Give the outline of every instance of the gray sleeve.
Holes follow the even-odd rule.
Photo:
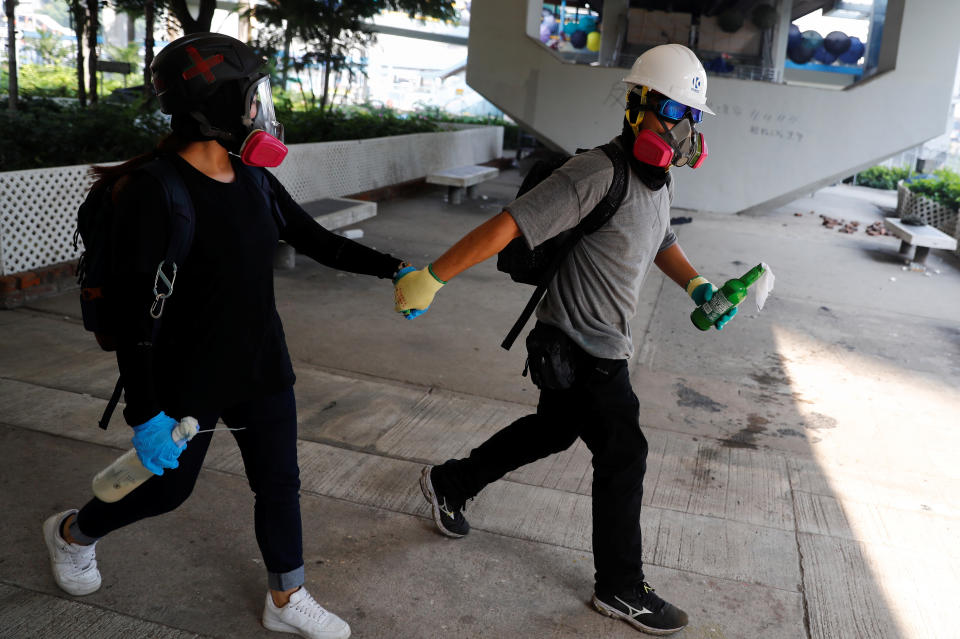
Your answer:
[[[505,207],[514,219],[527,243],[532,248],[562,232],[573,227],[598,204],[608,191],[613,179],[613,165],[602,150],[597,149],[574,157],[535,187]]]
[[[658,253],[663,251],[677,243],[677,237],[671,226],[668,226],[663,239],[659,248]]]

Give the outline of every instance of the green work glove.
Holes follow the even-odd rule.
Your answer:
[[[430,306],[436,294],[445,283],[435,275],[430,264],[425,268],[417,271],[407,272],[397,276],[394,282],[395,292],[395,311],[400,312],[415,310],[424,310]]]
[[[686,290],[688,294],[697,306],[701,306],[710,300],[718,289],[704,277],[698,275],[690,280],[687,285]],[[737,313],[738,307],[735,306],[717,320],[714,325],[717,330],[721,330]]]

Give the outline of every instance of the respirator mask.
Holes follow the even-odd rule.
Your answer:
[[[246,135],[238,151],[243,162],[248,165],[262,167],[275,167],[280,165],[289,151],[284,144],[284,127],[276,118],[269,77],[265,76],[256,81],[247,89],[244,101],[245,110],[241,121],[245,129]]]
[[[245,164],[258,167],[275,167],[281,164],[289,151],[283,142],[284,134],[283,125],[276,119],[269,79],[265,74],[245,88],[236,82],[225,86],[207,100],[202,109],[189,111],[189,118],[195,122],[192,126],[200,136],[192,135],[191,124],[174,116],[174,131],[180,126],[189,139],[214,139],[230,152],[238,155]]]
[[[630,97],[628,93],[628,107],[626,111],[626,117],[635,135],[633,155],[640,162],[661,168],[671,166],[689,166],[694,169],[699,168],[708,155],[707,147],[703,134],[695,130],[695,123],[702,120],[702,111],[682,104],[668,98],[663,98],[653,103],[633,106],[638,112],[635,119],[630,119]],[[650,129],[640,129],[639,125],[645,111],[650,111],[660,122],[664,129],[660,134]],[[669,123],[675,124],[672,128],[667,127]]]

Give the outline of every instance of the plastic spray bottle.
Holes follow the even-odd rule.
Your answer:
[[[131,449],[117,459],[110,465],[95,476],[92,483],[93,492],[100,500],[109,503],[118,501],[145,481],[154,475],[151,471],[144,467],[137,455],[136,449]],[[171,432],[171,437],[175,442],[190,441],[198,432],[198,421],[192,417],[184,417]]]
[[[709,330],[717,320],[732,308],[737,306],[747,297],[747,289],[763,275],[766,270],[765,265],[761,263],[751,269],[742,277],[730,279],[715,293],[711,299],[695,309],[690,316],[693,323],[697,328],[703,331]]]

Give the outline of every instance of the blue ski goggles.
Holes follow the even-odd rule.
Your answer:
[[[656,111],[661,116],[666,119],[677,122],[683,119],[688,113],[693,123],[699,123],[702,121],[703,113],[700,109],[693,108],[671,99],[662,97],[659,101],[646,105],[647,109]]]

